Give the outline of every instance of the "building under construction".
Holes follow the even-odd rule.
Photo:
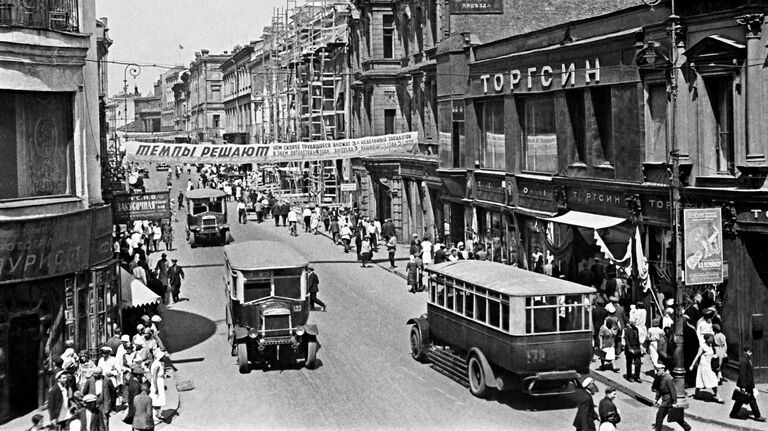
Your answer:
[[[349,77],[347,60],[347,19],[349,12],[349,1],[313,0],[302,1],[288,0],[285,9],[274,9],[271,25],[263,30],[263,50],[256,55],[251,64],[251,73],[254,78],[253,94],[255,107],[255,134],[259,136],[258,140],[265,143],[347,139],[349,119]],[[300,200],[322,204],[340,204],[339,184],[343,178],[342,160],[330,161],[310,161],[291,163],[280,167],[283,190]]]

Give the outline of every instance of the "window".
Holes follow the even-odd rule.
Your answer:
[[[478,289],[477,293],[475,296],[475,309],[476,311],[475,316],[475,320],[480,321],[478,322],[486,323],[487,310],[486,308],[487,304],[487,300],[484,296],[480,296],[486,293],[485,292],[484,289]]]
[[[0,200],[74,194],[74,136],[72,110],[72,95],[68,93],[56,93],[0,91],[0,182]]]
[[[384,134],[395,134],[395,124],[396,110],[392,109],[385,109],[384,112]]]
[[[475,314],[474,312],[474,308],[475,296],[473,292],[467,291],[465,294],[465,311],[464,315],[469,318],[473,318]],[[468,291],[470,289],[468,285]]]
[[[667,117],[667,98],[666,85],[650,85],[647,90],[647,98],[646,105],[649,109],[650,125],[650,132],[647,136],[647,149],[646,160],[650,161],[659,162],[666,161],[667,141],[666,125]]]
[[[733,118],[733,107],[732,78],[729,76],[719,76],[715,77],[705,77],[704,82],[710,101],[714,122],[711,126],[715,128],[714,133],[714,148],[716,156],[716,162],[715,166],[718,174],[733,175],[735,172],[734,157]]]
[[[526,333],[533,333],[568,332],[590,330],[590,325],[586,308],[590,301],[581,295],[557,295],[559,296],[531,297],[526,297]]]
[[[453,102],[452,111],[452,143],[451,141],[452,149],[452,165],[454,168],[458,168],[462,167],[462,151],[465,146],[465,134],[464,111],[464,107],[463,102]]]
[[[271,295],[271,280],[249,280],[244,283],[244,303],[268,297]]]
[[[464,311],[464,303],[465,291],[458,286],[457,286],[456,290],[455,311],[461,315]]]
[[[596,149],[603,151],[597,153],[595,160],[591,163],[596,166],[600,164],[610,164],[613,159],[613,135],[611,87],[604,86],[590,88],[590,94],[600,141],[600,146]]]
[[[555,126],[554,101],[552,94],[547,94],[525,98],[523,102],[524,119],[525,123],[524,132],[525,146],[524,150],[525,156],[525,169],[530,171],[547,172],[553,173],[557,171],[558,164],[557,151],[557,139]]]
[[[383,58],[388,59],[394,58],[394,43],[395,39],[394,16],[392,15],[383,15]]]
[[[301,299],[301,277],[274,277],[275,289],[275,296],[296,299]]]
[[[491,296],[487,301],[488,305],[488,324],[495,327],[500,327],[500,304],[499,295],[492,293]]]
[[[478,158],[481,162],[483,167],[491,169],[504,169],[505,134],[504,133],[504,100],[496,100],[478,104],[477,111],[478,121],[481,134],[481,139]]]
[[[572,163],[577,162],[586,163],[585,126],[584,89],[572,89],[565,91],[565,96],[574,142],[574,148],[575,152],[569,161]]]
[[[449,310],[453,310],[454,308],[454,301],[455,291],[453,283],[453,279],[447,283],[446,284],[446,300],[445,305]]]
[[[216,114],[214,115],[213,116],[213,127],[215,128],[219,128],[220,126],[220,115]]]
[[[510,304],[508,298],[504,297],[501,303],[501,326],[504,331],[510,331]]]

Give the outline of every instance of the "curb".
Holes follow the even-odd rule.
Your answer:
[[[655,400],[649,398],[624,384],[620,381],[613,380],[605,376],[590,369],[589,375],[595,380],[607,385],[612,386],[623,393],[630,396],[640,402],[649,406],[653,406]],[[690,409],[686,409],[685,415],[686,417],[699,422],[711,424],[730,429],[742,431],[762,431],[762,429],[754,428],[748,426],[736,425],[716,419],[705,417],[695,413],[691,413]]]

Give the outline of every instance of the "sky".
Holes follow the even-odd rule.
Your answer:
[[[231,50],[237,44],[243,45],[261,37],[263,28],[269,24],[275,8],[286,9],[286,0],[96,0],[96,16],[108,18],[109,37],[114,41],[109,51],[108,60],[170,66],[181,63],[188,66],[195,53],[203,49],[208,49],[212,55]],[[132,92],[135,84],[140,92],[146,95],[152,90],[152,85],[166,69],[142,66],[140,75],[134,80],[128,75],[128,90]],[[109,70],[109,96],[122,91],[125,66],[111,64]]]

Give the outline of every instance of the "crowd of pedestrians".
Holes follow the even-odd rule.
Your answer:
[[[126,334],[120,335],[120,330],[100,348],[98,354],[87,350],[75,351],[74,341],[65,341],[66,350],[59,356],[53,358],[54,366],[47,403],[49,419],[48,427],[57,430],[109,431],[109,417],[116,412],[124,412],[123,422],[130,424],[137,430],[153,430],[155,418],[162,419],[161,412],[166,403],[165,390],[165,380],[166,368],[173,368],[162,341],[159,328],[163,320],[157,315],[143,315],[136,327],[137,333],[132,337]],[[42,423],[42,417],[32,417],[36,427]]]

